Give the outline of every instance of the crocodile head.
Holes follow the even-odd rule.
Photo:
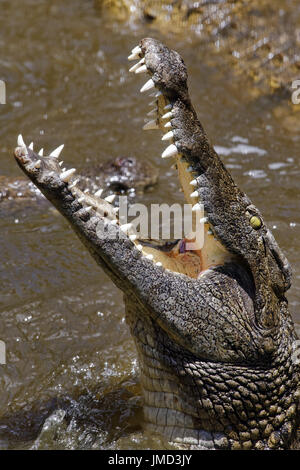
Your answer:
[[[25,145],[20,135],[15,157],[20,167],[65,217],[98,263],[125,294],[127,320],[136,343],[140,361],[145,418],[152,430],[181,445],[199,448],[288,448],[293,441],[296,429],[298,394],[298,367],[292,356],[296,337],[284,294],[290,285],[290,267],[259,211],[246,195],[237,187],[208,140],[192,106],[188,95],[186,67],[178,53],[169,49],[155,39],[146,38],[133,50],[129,60],[140,60],[129,70],[138,74],[146,72],[150,77],[140,92],[155,91],[153,118],[144,126],[145,130],[160,129],[165,132],[163,139],[171,142],[162,155],[175,163],[186,202],[192,205],[193,223],[197,231],[199,225],[204,234],[202,246],[191,249],[187,238],[160,247],[141,243],[133,232],[132,224],[121,225],[112,204],[112,198],[101,199],[99,191],[94,195],[82,192],[77,186],[73,169],[61,171],[58,159],[61,147],[44,158]]]

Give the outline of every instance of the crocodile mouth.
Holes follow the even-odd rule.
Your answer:
[[[236,257],[227,250],[215,235],[212,224],[208,222],[202,202],[197,188],[197,171],[177,149],[175,132],[176,124],[173,113],[173,100],[162,91],[156,89],[152,77],[153,73],[147,65],[147,59],[141,47],[137,46],[132,51],[128,60],[139,60],[128,71],[137,74],[146,74],[151,77],[141,89],[141,93],[150,92],[151,100],[150,105],[154,108],[146,114],[150,119],[142,128],[146,131],[159,131],[163,132],[162,141],[170,143],[160,157],[171,160],[171,166],[178,174],[179,183],[185,199],[185,203],[191,205],[192,221],[192,233],[184,238],[173,243],[168,242],[161,246],[155,246],[149,243],[142,243],[142,249],[146,256],[152,257],[155,262],[163,265],[166,269],[186,275],[192,278],[197,278],[204,275],[211,268],[233,261]]]
[[[63,164],[59,159],[63,146],[61,145],[47,156],[43,155],[42,149],[36,154],[33,149],[33,143],[26,146],[22,136],[18,136],[18,146],[15,150],[14,155],[20,167],[25,173],[57,208],[61,213],[69,218],[76,212],[82,220],[86,221],[92,217],[99,217],[114,225],[127,235],[136,250],[158,267],[163,266],[167,271],[183,274],[194,279],[201,277],[217,266],[236,261],[236,255],[229,252],[216,235],[212,223],[208,221],[197,187],[197,170],[178,150],[176,144],[176,121],[173,114],[173,101],[169,94],[157,88],[151,77],[141,89],[141,93],[150,92],[153,109],[146,114],[151,118],[143,127],[144,131],[159,130],[163,133],[162,140],[170,143],[162,154],[162,158],[172,161],[172,166],[178,173],[179,183],[184,194],[185,202],[191,205],[192,221],[193,230],[191,235],[174,242],[155,243],[138,239],[133,224],[127,223],[122,225],[118,217],[118,208],[112,205],[116,195],[112,195],[102,198],[103,189],[97,190],[95,194],[91,194],[87,191],[81,191],[78,187],[74,168],[70,169],[61,168]],[[147,59],[139,45],[132,50],[129,60],[139,60],[129,71],[138,74],[146,73],[152,77],[153,73],[147,65]],[[201,246],[197,241],[201,239]]]

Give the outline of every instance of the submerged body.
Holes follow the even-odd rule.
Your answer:
[[[204,242],[202,249],[189,251],[184,240],[161,247],[143,243],[137,239],[130,224],[122,225],[109,201],[96,194],[85,194],[77,185],[74,169],[61,171],[57,155],[41,158],[19,138],[15,156],[18,164],[43,193],[68,220],[76,233],[98,263],[124,293],[127,320],[138,351],[144,400],[144,414],[150,428],[184,448],[265,449],[284,449],[294,445],[297,427],[297,408],[299,400],[299,366],[293,359],[296,337],[285,294],[290,285],[290,267],[258,210],[244,193],[237,187],[208,140],[192,106],[188,93],[186,68],[180,56],[157,41],[149,38],[141,41],[129,58],[140,60],[131,68],[132,72],[149,74],[150,78],[140,91],[156,91],[152,120],[143,129],[164,129],[163,139],[171,142],[161,157],[174,160],[186,202],[193,205],[193,222],[200,218],[203,226]]]

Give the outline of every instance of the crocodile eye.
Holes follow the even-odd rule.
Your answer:
[[[250,225],[251,225],[253,229],[258,230],[260,227],[261,229],[262,223],[261,219],[257,216],[252,216],[250,219]]]

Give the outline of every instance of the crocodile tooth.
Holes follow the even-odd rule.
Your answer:
[[[61,145],[51,152],[49,156],[53,157],[58,158],[64,147],[64,144]]]
[[[33,142],[31,142],[28,147],[29,148],[32,150],[33,150]]]
[[[142,251],[143,248],[142,245],[138,244],[140,245],[136,245],[136,248],[140,251]]]
[[[115,200],[116,196],[117,195],[113,194],[111,195],[106,197],[105,200],[106,201],[110,203],[111,203]]]
[[[148,122],[144,125],[142,129],[145,130],[150,130],[159,129],[159,127],[156,121],[157,120],[152,120]]]
[[[188,172],[193,172],[194,171],[193,167],[189,166],[186,170]]]
[[[19,134],[17,140],[17,142],[18,146],[25,147],[26,147],[26,143],[25,145],[23,138],[21,134]]]
[[[120,229],[125,233],[126,233],[134,226],[130,223],[126,224],[124,224],[120,226]]]
[[[200,219],[200,224],[203,224],[201,223],[206,224],[208,222],[208,218],[206,217],[204,217]]]
[[[194,191],[194,192],[190,194],[191,199],[192,198],[195,198],[199,196],[198,191]]]
[[[208,229],[207,232],[208,235],[213,235],[213,233],[211,229]]]
[[[172,109],[172,105],[170,104],[166,104],[168,105],[164,106],[164,110],[168,110]]]
[[[77,169],[73,168],[71,169],[70,169],[61,173],[60,176],[61,180],[65,182],[68,182],[73,175],[76,171],[76,170]]]
[[[75,179],[77,180],[73,180],[75,181],[69,185],[69,189],[72,189],[73,188],[78,184],[79,180],[80,179]]]
[[[167,158],[172,157],[178,155],[178,151],[176,145],[172,144],[168,146],[162,154],[161,157],[163,158]]]
[[[145,256],[147,257],[146,258],[150,260],[153,260],[153,255],[149,254]]]
[[[203,206],[201,204],[197,203],[194,205],[193,204],[192,211],[196,212],[194,211],[201,211],[203,210]]]
[[[85,199],[84,195],[83,197],[82,195],[79,199],[78,197],[78,202],[80,203],[84,201]]]
[[[58,163],[60,167],[62,166],[64,162],[62,161],[61,161]]]
[[[94,207],[90,206],[87,206],[84,208],[86,212],[88,212]]]
[[[161,93],[163,92],[160,91],[156,92],[154,96],[157,98],[161,96],[163,94]]]
[[[113,213],[116,214],[119,212],[119,207],[116,207],[112,209]]]
[[[165,113],[162,117],[162,119],[168,119],[172,117],[172,112],[169,112]]]
[[[117,219],[114,219],[110,221],[112,225],[117,225],[118,221]]]
[[[136,75],[137,74],[142,73],[146,73],[147,71],[147,66],[145,65],[141,65],[140,67],[135,70]]]
[[[147,116],[151,116],[149,117],[153,116],[157,116],[157,108],[154,109],[147,113]]]
[[[170,121],[169,121],[163,126],[166,128],[171,128],[172,126]]]
[[[83,191],[85,194],[89,193],[89,189],[87,188]]]
[[[132,66],[129,70],[129,72],[135,72],[135,70],[139,68],[139,67],[145,63],[145,58],[142,58],[139,62]]]
[[[137,239],[137,235],[133,234],[129,236],[129,237],[131,241],[135,241]]]
[[[149,79],[143,86],[140,90],[141,94],[142,93],[151,89],[155,87],[154,81],[151,79]]]
[[[39,160],[35,163],[34,167],[35,165],[35,168],[39,169],[41,166],[41,160]]]
[[[98,197],[102,197],[101,196],[103,192],[103,189],[101,189],[97,190],[94,194],[94,196]]]
[[[174,135],[173,131],[170,131],[168,132],[163,136],[161,140],[163,141],[168,140],[172,140],[174,136]]]
[[[43,149],[42,147],[38,153],[38,155],[43,156]]]
[[[149,103],[149,106],[157,106],[157,100],[156,99],[152,101]]]
[[[135,60],[140,58],[140,53],[141,55],[142,51],[140,47],[141,46],[136,46],[136,47],[132,49],[131,53],[128,57],[128,60]]]
[[[196,179],[195,179],[191,181],[190,180],[190,185],[195,186],[199,185],[198,184]]]
[[[154,263],[157,265],[155,266],[159,266],[159,267],[163,265],[161,264],[163,263],[159,262]]]

